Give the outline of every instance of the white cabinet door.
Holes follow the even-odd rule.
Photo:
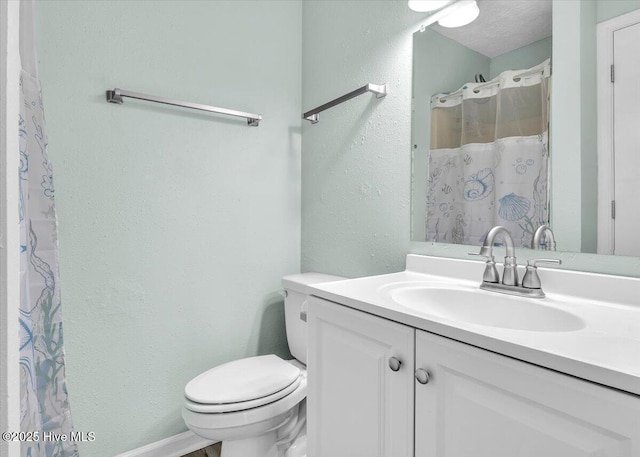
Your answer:
[[[483,350],[422,331],[416,331],[416,367],[426,369],[432,377],[426,385],[416,384],[416,457],[578,457],[587,456],[610,457],[640,457],[640,398]]]
[[[309,301],[308,318],[309,327],[308,376],[308,457],[413,457],[414,403],[414,385],[413,370],[415,329],[320,299],[313,298]],[[397,371],[392,371],[388,362],[392,356],[403,362]]]

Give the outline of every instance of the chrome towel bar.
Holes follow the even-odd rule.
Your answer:
[[[379,85],[369,83],[357,89],[320,106],[303,114],[303,119],[307,120],[314,124],[319,122],[319,113],[353,98],[365,93],[370,92],[376,94],[376,98],[384,98],[387,94],[387,84]]]
[[[162,97],[139,93],[115,88],[116,89],[106,91],[106,99],[108,103],[123,104],[123,97],[131,98],[158,103],[187,108],[239,117],[246,118],[249,126],[259,126],[259,122],[263,119],[261,115],[211,106],[202,104],[180,101]]]

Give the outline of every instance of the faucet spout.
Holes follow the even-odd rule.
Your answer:
[[[496,237],[502,233],[504,240],[506,247],[506,257],[515,257],[515,249],[513,241],[511,236],[508,230],[503,226],[494,226],[488,233],[486,237],[483,245],[481,249],[482,251],[487,250],[491,252]]]
[[[544,237],[545,241],[545,250],[556,250],[556,244],[555,240],[554,235],[551,229],[548,225],[540,225],[536,230],[532,239],[531,245],[531,249],[540,249],[543,237]]]
[[[507,229],[502,226],[496,226],[490,230],[486,237],[480,252],[481,255],[491,256],[493,245],[497,236],[502,234],[506,248],[506,254],[504,264],[504,269],[502,279],[502,285],[518,286],[517,266],[515,254],[515,249],[512,237]]]

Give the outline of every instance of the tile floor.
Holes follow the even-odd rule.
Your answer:
[[[207,447],[190,453],[182,457],[220,457],[220,452],[221,443],[218,443]]]

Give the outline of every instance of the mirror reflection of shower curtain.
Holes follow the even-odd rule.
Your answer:
[[[21,431],[32,434],[30,439],[21,440],[21,455],[25,457],[73,457],[78,455],[76,443],[71,440],[73,427],[66,386],[63,338],[63,328],[58,261],[57,224],[55,208],[52,169],[47,152],[47,137],[40,85],[37,75],[33,10],[33,0],[20,0],[20,54],[21,58],[19,136],[20,158],[19,178],[20,264],[20,311],[19,315],[21,406]],[[66,436],[66,440],[46,439],[44,433]]]
[[[548,145],[550,64],[548,60],[530,70],[506,71],[487,83],[469,83],[449,97],[444,93],[434,95],[431,100],[431,131],[427,194],[426,223],[426,240],[447,243],[479,245],[493,226],[504,225],[511,233],[516,245],[528,246],[537,226],[548,223],[549,206],[548,185]],[[525,72],[529,76],[517,77]]]

